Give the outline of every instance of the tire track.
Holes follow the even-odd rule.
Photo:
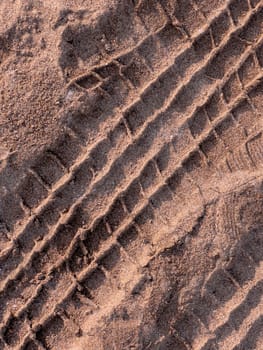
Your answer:
[[[99,70],[106,71],[107,69],[107,67],[100,67]],[[160,34],[163,29],[161,29],[161,31],[160,29],[158,33],[158,31],[153,35],[158,35],[156,34],[160,35]],[[125,54],[124,52],[121,56],[117,56],[120,57],[121,60],[121,57],[127,55],[127,51]],[[137,47],[136,47],[131,50],[136,50]],[[130,50],[129,53],[131,52]],[[140,44],[139,45],[140,47]]]
[[[233,252],[233,258],[226,264],[221,265],[213,271],[204,285],[201,295],[193,304],[189,306],[189,310],[180,318],[173,328],[188,345],[190,348],[206,350],[211,349],[226,348],[231,348],[235,342],[239,342],[246,332],[249,324],[257,318],[261,311],[259,306],[261,302],[263,289],[262,280],[262,251],[258,252],[257,246],[262,244],[262,237],[260,223],[259,221],[257,233],[257,240],[254,240],[255,233],[252,231],[244,235],[236,246]],[[241,259],[240,254],[244,255],[248,241],[252,244],[250,256],[246,255],[246,259]],[[189,313],[194,315],[199,318],[199,323],[187,316]],[[202,324],[206,328],[202,330]]]
[[[211,24],[212,22],[213,24],[214,17],[207,25],[205,28],[208,28]],[[197,39],[198,35],[200,35],[199,33],[196,37]],[[205,29],[204,29],[203,32],[207,30]],[[223,10],[222,9],[222,11],[223,11]],[[102,68],[103,70],[103,67]],[[168,69],[169,69],[169,68],[168,67]],[[73,143],[74,143],[74,142],[73,141]]]
[[[86,160],[87,156],[93,147],[91,145],[91,149],[87,149],[85,153],[80,156],[76,162],[76,166],[72,168],[71,173],[61,178],[57,186],[53,184],[52,192],[43,203],[37,207],[35,215],[29,218],[29,222],[25,223],[20,231],[20,232],[24,233],[22,232],[27,229],[27,228],[35,219],[41,212],[45,210],[45,208],[52,199],[59,189],[68,182],[70,182],[74,177],[74,173],[81,165]],[[7,250],[2,253],[3,258],[11,253],[12,247],[16,246],[16,242],[19,240],[20,234],[19,232],[13,239],[12,245]],[[78,151],[82,147],[77,140],[71,135],[69,135],[66,145],[70,142]],[[34,177],[30,180],[37,184],[35,189],[33,185],[33,187],[35,194],[39,192],[41,193],[41,189],[38,191],[37,189],[40,185]],[[184,57],[184,52],[187,52],[191,46],[187,46],[180,54]],[[118,126],[121,122],[122,118],[118,119],[114,130],[118,128]],[[209,28],[213,22],[214,18],[207,24],[205,28]],[[58,161],[59,164],[55,164],[55,168],[61,168],[61,161]],[[71,166],[71,162],[66,161],[65,166]],[[161,74],[161,76],[165,72],[169,72],[169,66]],[[102,143],[110,136],[108,135],[107,137],[102,139]],[[101,142],[97,142],[94,148],[98,146]],[[155,84],[155,81],[152,81],[149,86]],[[199,34],[198,34],[194,40],[198,39]],[[134,103],[137,103],[141,100],[140,99]],[[63,156],[65,156],[65,152],[63,152]],[[206,29],[202,30],[206,32]],[[73,154],[73,158],[76,156]],[[28,185],[24,187],[28,188]],[[66,140],[63,144],[65,145]],[[158,76],[157,82],[159,78]],[[70,154],[70,149],[69,152]],[[53,165],[54,167],[54,162]]]
[[[92,262],[92,266],[87,267],[84,271],[79,274],[78,281],[81,285],[81,289],[77,289],[82,291],[84,288],[84,293],[85,297],[93,297],[96,301],[100,294],[98,289],[104,286],[105,279],[107,279],[107,273],[105,277],[105,270],[101,270],[105,265],[107,269],[113,269],[112,265],[115,266],[116,262],[116,258],[115,256],[114,261],[111,266],[112,259],[108,257],[115,253],[116,246],[112,245],[107,251],[105,248],[104,252],[108,254],[98,257],[98,262],[94,265]],[[101,292],[101,295],[106,295],[108,299],[110,297],[108,293],[105,293],[105,289],[104,292]],[[223,288],[222,293],[226,296],[228,291]],[[256,277],[261,273],[261,269],[257,269]],[[242,297],[243,293],[239,291],[237,297]],[[114,290],[107,291],[110,292],[115,296],[116,291]],[[92,281],[93,282],[85,282],[90,276]],[[51,318],[47,317],[44,323],[49,322]],[[70,293],[67,298],[71,298],[72,290],[70,288]],[[67,300],[65,299],[61,301],[61,305]],[[117,289],[117,283],[115,280],[114,284]],[[87,291],[88,286],[93,289]],[[253,285],[254,280],[249,284]],[[147,277],[143,276],[144,281]],[[235,301],[232,305],[236,306]],[[61,309],[65,309],[64,305]],[[72,309],[70,311],[72,314]],[[214,284],[212,281],[212,285]],[[199,324],[199,328],[201,327]],[[52,317],[52,315],[49,316]]]
[[[110,246],[108,250],[109,251],[114,248]],[[107,253],[107,248],[106,251]],[[112,244],[114,244],[113,242]],[[92,269],[91,268],[91,270],[92,270]],[[70,288],[70,290],[71,290],[71,289]]]
[[[249,329],[246,336],[244,337],[240,343],[233,348],[233,350],[249,349],[256,349],[260,350],[262,343],[261,345],[262,334],[263,322],[263,318],[261,314],[254,322]]]
[[[111,261],[111,259],[108,259],[108,261]],[[93,272],[92,270],[91,272]],[[107,259],[106,258],[106,260],[107,260]],[[114,266],[114,263],[113,264]],[[91,283],[91,285],[92,285],[92,284]],[[72,293],[72,290],[71,291]],[[96,294],[97,296],[97,293]],[[47,322],[48,322],[48,321],[47,320]]]
[[[256,160],[254,163],[258,164],[261,158],[257,155],[258,154],[261,156],[261,151],[258,151],[257,152],[258,146],[255,147],[257,148],[252,148],[252,149],[251,153]],[[92,223],[92,227],[95,226],[95,222],[99,221],[98,220],[98,214],[94,214],[94,219],[93,217],[91,221]],[[117,244],[113,242],[115,241],[108,240],[110,249],[115,249],[116,247],[110,244]],[[56,308],[56,305],[53,310],[53,306],[51,304],[51,316],[52,314]],[[76,240],[77,242],[79,235],[77,232],[76,236],[74,231],[73,236],[74,237],[77,237]],[[149,162],[150,164],[150,159],[154,159],[156,156],[156,154],[154,154],[152,158],[149,156]],[[11,318],[9,316],[7,323],[13,322]],[[70,209],[70,214],[74,212],[75,208],[74,206],[74,209]],[[140,135],[144,134],[145,130],[144,128],[139,135]],[[44,320],[41,318],[42,321],[40,323],[43,321],[44,323],[49,321],[46,319]],[[139,173],[139,177],[141,176],[142,172],[142,170],[140,170]],[[160,183],[158,188],[158,185],[157,188],[157,193],[160,189]],[[118,199],[119,197],[119,193],[114,197]],[[131,184],[126,185],[126,182],[124,188],[131,186],[129,185]],[[251,140],[259,140],[257,139],[259,138],[258,136],[255,138]],[[72,276],[68,279],[74,280],[74,278]],[[73,289],[76,288],[77,288],[78,284],[79,283],[77,283]],[[67,255],[64,260],[65,262],[68,258],[68,257]],[[162,146],[159,150],[158,148],[158,152],[163,148],[163,144]],[[72,249],[73,247],[72,243],[69,248]],[[226,102],[229,103],[229,97],[228,97]],[[217,137],[218,137],[218,133],[216,129],[215,128]],[[222,120],[226,120],[224,118],[220,119],[220,123]],[[124,207],[124,211],[126,211],[128,209]],[[23,327],[21,327],[21,332],[23,332]],[[164,184],[166,185],[166,180],[164,180]],[[56,303],[60,303],[58,299],[56,302]],[[78,204],[79,206],[81,202],[79,203],[77,203],[76,208]],[[254,146],[255,141],[253,141],[252,145],[253,144]],[[68,218],[72,217],[70,216],[72,215],[68,215]],[[54,267],[54,271],[56,269],[53,265],[52,269]],[[259,141],[259,148],[261,144]],[[36,256],[38,254],[37,250],[36,252]],[[65,222],[69,221],[68,220],[67,218]],[[37,291],[40,293],[41,291],[42,290]],[[18,317],[22,316],[22,314],[20,316],[20,313]],[[188,150],[185,150],[185,154],[187,151]],[[26,335],[26,339],[28,336],[29,335]],[[188,123],[188,121],[187,117],[186,119]],[[22,313],[25,311],[23,309]],[[240,102],[240,98],[239,96],[239,100]],[[198,138],[197,136],[197,140],[198,142]],[[111,208],[113,205],[109,207]],[[156,209],[154,206],[154,210]],[[219,122],[218,124],[215,125],[219,125]],[[256,155],[255,157],[254,154],[256,154]],[[249,157],[252,159],[254,159],[250,157],[252,156]],[[121,247],[118,248],[122,249]],[[39,326],[38,324],[37,329]],[[221,134],[224,135],[224,134],[225,133]],[[189,155],[189,154],[190,153],[186,154]],[[19,274],[21,272],[20,270]],[[25,321],[26,323],[28,322],[26,321]],[[17,327],[16,325],[15,329]],[[84,205],[86,204],[85,202]],[[33,255],[34,257],[34,252]],[[29,306],[28,304],[27,307]],[[238,67],[240,67],[239,65]],[[148,127],[147,125],[146,127]],[[258,149],[260,150],[260,148]],[[57,227],[59,227],[58,225]],[[108,233],[110,233],[109,231]],[[49,244],[48,242],[47,244]],[[6,328],[5,326],[4,328]],[[243,92],[242,93],[243,95]],[[169,108],[168,109],[169,111]],[[190,120],[190,117],[189,118]],[[202,136],[203,138],[203,135]],[[256,152],[255,150],[256,149]],[[161,174],[161,171],[160,172]],[[134,182],[134,179],[133,180]],[[123,204],[122,205],[123,207]],[[77,227],[78,229],[78,226]],[[99,257],[98,258],[99,260]],[[60,263],[59,264],[60,266]],[[67,278],[66,279],[67,281]]]
[[[236,332],[232,332],[227,338],[223,340],[219,339],[218,345],[225,346],[226,348],[229,346],[234,348],[238,348],[240,340],[240,339],[245,338],[247,334],[247,331],[252,323],[252,327],[261,317],[261,325],[262,323],[262,311],[260,307],[262,304],[263,299],[261,295],[261,297],[258,306],[258,308],[252,309],[247,317],[240,326],[238,330]],[[232,345],[236,344],[236,346]],[[242,345],[242,340],[241,343]]]
[[[208,326],[209,327],[210,339],[207,339],[205,344],[198,348],[203,350],[215,347],[219,345],[226,348],[231,348],[236,341],[240,341],[242,338],[242,334],[250,327],[246,327],[253,317],[257,317],[257,313],[260,312],[259,306],[261,302],[263,290],[262,289],[262,270],[261,265],[256,270],[254,278],[248,282],[245,288],[235,289],[235,286],[232,282],[231,293],[228,297],[226,292],[221,289],[214,286],[214,290],[216,290],[216,296],[221,304],[223,299],[223,305],[221,306],[210,314],[210,322]],[[230,299],[224,303],[224,298]]]

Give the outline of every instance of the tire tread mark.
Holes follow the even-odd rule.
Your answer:
[[[240,339],[235,332],[239,332],[240,328],[242,324],[250,314],[252,310],[257,308],[261,301],[263,292],[262,287],[262,281],[261,279],[258,281],[253,279],[254,284],[248,291],[243,298],[239,301],[238,305],[233,308],[228,314],[227,322],[221,324],[217,326],[217,328],[213,331],[214,337],[209,340],[209,344],[216,345],[222,343],[225,345],[224,341],[230,336],[237,338],[235,339]],[[207,342],[202,348],[202,350],[207,346]]]
[[[109,249],[111,248],[106,248]],[[117,236],[118,236],[118,235],[117,234]],[[112,242],[112,244],[113,244],[113,243]],[[71,291],[71,288],[70,289]]]
[[[248,324],[249,329],[248,330],[248,331],[239,344],[238,344],[231,350],[241,350],[246,348],[247,349],[251,348],[256,349],[255,346],[259,345],[259,346],[263,345],[260,342],[260,337],[262,337],[263,325],[263,316],[261,315],[251,324],[253,325]],[[257,347],[258,350],[260,350],[261,349]],[[259,339],[259,344],[258,342]]]
[[[262,132],[261,132],[253,138],[246,144],[246,148],[249,156],[253,164],[262,164],[263,160],[263,141]]]
[[[63,136],[63,138],[59,141],[58,139],[57,141],[54,145],[49,151],[53,153],[63,166],[67,169],[72,165],[73,157],[75,160],[75,156],[74,154],[70,155],[66,161],[63,160],[67,159],[65,157],[65,150],[67,150],[67,153],[70,154],[72,153],[70,149],[66,146],[70,144],[75,144],[74,149],[80,150],[81,146],[78,140],[78,136],[73,135],[73,131],[69,130],[67,135]],[[50,197],[40,205],[36,211],[35,211],[37,216],[45,206],[45,204],[49,201]],[[204,31],[206,31],[214,20],[214,18],[212,18],[210,22],[206,24],[203,30]],[[76,161],[76,167],[81,162],[77,161]],[[59,187],[60,185],[62,181],[64,180],[60,179],[59,183]],[[196,38],[200,37],[197,33]],[[66,178],[65,182],[66,181],[71,181]],[[56,185],[53,190],[56,191]],[[166,69],[165,70],[165,71],[169,69],[170,68]],[[28,219],[31,220],[31,217]],[[126,122],[125,120],[124,118],[124,122]],[[187,48],[184,49],[187,50]],[[102,66],[105,67],[107,66]],[[52,193],[51,196],[52,198]]]
[[[258,306],[262,297],[262,271],[260,265],[255,270],[255,272],[244,288],[240,287],[235,283],[228,284],[227,288],[230,290],[230,296],[228,293],[222,286],[223,280],[220,276],[220,269],[215,271],[208,280],[207,284],[209,293],[215,294],[219,301],[219,303],[215,303],[214,306],[209,308],[209,320],[207,326],[210,334],[207,338],[206,336],[205,345],[203,341],[199,348],[203,350],[208,349],[213,346],[215,347],[220,344],[224,347],[229,348],[223,341],[229,337],[229,335],[233,333],[233,337],[238,340],[240,336],[235,336],[233,332],[237,331],[238,333],[240,327],[246,319],[250,312],[251,308],[254,309]],[[236,250],[240,249],[240,244],[238,244]],[[246,270],[245,264],[242,268]],[[224,267],[222,271],[226,272]]]

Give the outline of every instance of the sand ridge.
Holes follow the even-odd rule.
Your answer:
[[[262,223],[263,199],[262,185],[263,139],[262,129],[263,59],[263,9],[261,1],[157,0],[91,2],[71,0],[66,3],[38,2],[25,5],[18,1],[13,14],[4,4],[0,9],[9,17],[10,29],[2,29],[1,71],[11,73],[3,76],[5,82],[2,126],[3,151],[0,160],[0,233],[0,349],[68,349],[105,349],[234,349],[261,349],[262,327]],[[21,56],[24,40],[28,59]],[[7,123],[9,113],[18,117]]]

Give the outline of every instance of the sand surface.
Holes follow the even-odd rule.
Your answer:
[[[124,350],[129,349],[190,350],[263,350],[263,1],[256,0],[1,0],[0,5],[0,350]]]

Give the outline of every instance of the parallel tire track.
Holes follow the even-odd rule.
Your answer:
[[[39,173],[40,177],[35,178],[34,174],[29,176],[21,186],[27,191],[29,187],[34,195],[27,199],[27,205],[33,206],[37,205],[37,208],[32,211],[34,215],[29,217],[29,221],[25,222],[22,229],[16,235],[12,237],[13,242],[2,254],[2,259],[11,254],[13,249],[17,246],[17,242],[24,239],[24,235],[30,226],[34,224],[34,221],[39,215],[45,218],[50,210],[54,210],[54,206],[52,206],[52,201],[61,188],[72,181],[77,176],[78,170],[81,166],[85,168],[85,161],[87,164],[87,156],[93,156],[93,158],[99,158],[98,152],[106,147],[106,152],[110,140],[120,133],[119,129],[123,127],[122,117],[115,122],[115,127],[113,131],[111,129],[107,136],[97,141],[95,145],[85,148],[85,152],[83,153],[75,160],[76,157],[83,147],[78,140],[70,133],[57,142],[52,151],[45,154],[36,162],[36,168]],[[105,72],[113,74],[113,82],[117,79],[112,71],[112,64],[110,67],[106,66],[100,68],[101,73],[105,78]],[[147,89],[151,92],[151,87],[158,83],[159,75],[156,81],[154,80],[150,83]],[[52,183],[52,192],[44,201],[39,203],[46,195],[49,191],[49,187]],[[21,209],[19,201],[12,204],[18,206],[17,211],[21,213]],[[188,45],[181,54],[182,58],[190,46]],[[161,76],[166,72],[169,72],[170,68],[166,66]],[[133,104],[140,104],[140,96]],[[71,170],[69,174],[65,174],[69,166]],[[45,183],[37,181],[44,178]],[[207,25],[208,29],[214,19]],[[72,166],[73,159],[75,162],[75,166]],[[125,57],[127,53],[119,57]],[[113,141],[112,147],[116,146]],[[8,217],[7,212],[4,217]],[[198,40],[198,34],[195,40]],[[52,169],[52,175],[49,173]],[[83,116],[81,116],[82,120],[83,125]],[[72,150],[76,149],[77,153]],[[109,83],[106,80],[106,85]],[[131,55],[133,51],[128,54]],[[51,183],[47,182],[51,180]],[[112,80],[110,76],[110,81]]]
[[[104,249],[105,253],[104,254],[108,251],[110,253],[108,253],[109,255],[112,251],[114,253],[115,248],[114,247],[114,243],[111,243],[107,249]],[[74,291],[74,287],[75,289],[76,287],[75,288],[73,283],[73,286],[69,288],[70,292],[69,290],[69,296],[72,292],[72,287]],[[121,239],[121,235],[119,234],[117,234],[117,238],[119,236],[121,240],[122,241],[124,240],[122,239]],[[92,265],[89,269],[89,271],[93,269],[94,269],[94,265],[92,268]],[[98,259],[98,260],[102,259],[100,257],[101,254],[99,254]],[[29,305],[26,305],[26,309],[28,306]],[[53,311],[52,309],[51,316],[53,312]],[[53,287],[54,289],[54,285],[53,283]],[[53,292],[55,293],[55,289]],[[158,194],[158,191],[157,192]],[[64,297],[63,298],[64,300]]]
[[[31,257],[34,258],[34,255]],[[45,241],[44,243],[46,243]],[[20,272],[19,271],[19,273],[20,273]]]
[[[83,154],[76,160],[76,166],[72,167],[72,160],[75,159],[76,155],[73,151],[72,155],[72,148],[80,151],[81,146],[78,140],[76,139],[70,134],[59,142],[58,140],[57,146],[54,146],[55,150],[51,151],[58,154],[58,157],[55,157],[59,164],[54,163],[54,159],[51,160],[46,158],[50,158],[50,153],[44,154],[35,164],[47,164],[46,169],[39,168],[40,172],[48,173],[48,177],[50,181],[50,170],[51,168],[57,172],[54,175],[53,181],[57,180],[57,182],[52,183],[52,192],[43,203],[38,204],[38,209],[36,209],[36,214],[31,218],[29,218],[29,222],[25,223],[24,227],[21,233],[22,234],[38,215],[41,215],[41,212],[45,211],[46,208],[52,199],[59,190],[61,188],[67,183],[73,180],[78,168],[82,163],[86,161],[87,155],[91,153],[91,150],[99,149],[98,145],[103,145],[108,138],[111,139],[110,135],[115,133],[114,131],[110,131],[109,136],[97,141],[95,146],[91,144],[91,148],[87,148]],[[41,188],[41,184],[38,183],[37,179],[31,176],[24,185],[25,188],[28,188],[28,181],[31,181],[31,185],[35,198],[37,193],[39,197],[45,196],[46,190]],[[62,166],[71,167],[71,171],[68,176],[67,174],[60,178],[59,174],[61,171],[61,162],[64,163]],[[116,71],[114,71],[111,64],[110,66],[107,65],[98,69],[103,72],[101,74],[105,77],[105,72],[112,74]],[[14,247],[21,234],[18,233],[13,239],[14,241],[13,245]],[[184,57],[184,52],[186,53],[191,46],[188,45],[179,56]],[[117,132],[122,120],[122,118],[117,121],[115,129]],[[215,17],[207,24],[205,28],[208,28],[212,25],[210,24],[218,18]],[[147,91],[152,85],[154,86],[155,82],[154,79],[146,89]],[[166,72],[170,73],[169,72],[170,68],[166,67],[161,76]],[[10,250],[12,250],[12,245],[4,255],[10,254]],[[199,34],[198,34],[195,39],[198,43]],[[137,101],[132,104],[140,102],[140,96]],[[66,154],[66,150],[70,156],[70,157]],[[156,82],[158,82],[159,78],[158,76]],[[203,30],[207,33],[207,29]],[[71,146],[69,150],[69,142]],[[47,178],[44,173],[44,178]],[[61,149],[63,146],[65,150]],[[128,54],[130,54],[134,51],[132,51]],[[127,55],[127,52],[123,56]],[[98,71],[95,69],[96,73]],[[62,157],[60,162],[61,155]],[[35,208],[33,212],[34,214]]]
[[[118,275],[119,286],[125,281],[132,293],[141,282],[133,277],[135,271],[143,279],[142,267],[150,260],[151,253],[144,239],[148,240],[155,227],[164,227],[176,224],[176,214],[172,218],[166,215],[166,206],[173,202],[183,206],[192,198],[197,206],[210,198],[206,193],[206,177],[222,177],[226,173],[246,169],[261,169],[263,161],[262,112],[263,61],[261,56],[262,46],[262,4],[251,2],[239,10],[232,1],[221,7],[203,28],[201,35],[184,16],[177,18],[177,25],[171,25],[172,8],[160,0],[161,7],[157,6],[157,11],[163,11],[168,19],[151,33],[131,51],[114,58],[104,67],[96,67],[88,74],[74,79],[71,84],[80,88],[83,92],[92,89],[102,96],[96,102],[109,101],[109,96],[117,90],[112,86],[126,86],[128,92],[115,101],[108,104],[116,114],[101,122],[103,137],[94,142],[87,139],[78,121],[84,116],[80,114],[69,120],[68,149],[73,141],[77,150],[66,158],[61,144],[43,155],[30,170],[30,174],[19,188],[25,213],[29,211],[22,228],[15,235],[11,244],[1,255],[3,270],[1,277],[0,296],[2,306],[0,314],[1,323],[0,340],[10,348],[24,349],[29,343],[41,348],[48,348],[47,334],[61,331],[60,327],[51,328],[56,324],[64,324],[66,315],[74,312],[74,298],[85,298],[88,310],[98,310],[107,302],[111,295],[118,295],[121,300],[124,296],[124,289],[111,282],[112,274]],[[142,54],[146,43],[157,40],[165,46],[169,44],[169,35],[181,36],[183,31],[183,39],[179,50],[169,62],[169,67],[155,68]],[[230,325],[226,322],[215,326],[211,331],[215,336],[208,339],[201,350],[232,341],[222,330]],[[152,24],[142,1],[136,10],[147,28],[151,28]],[[244,319],[237,331],[243,335],[247,322],[260,322],[257,309],[249,317]],[[229,24],[222,33],[218,30],[217,23],[223,17]],[[141,239],[142,254],[133,250],[131,242]],[[205,9],[188,5],[206,19]],[[188,316],[184,315],[176,330],[183,339],[182,320]],[[185,344],[193,345],[198,340],[185,338]],[[195,312],[194,322],[203,327]],[[251,290],[261,282],[253,279]],[[161,95],[155,103],[153,99],[157,92]],[[99,116],[104,110],[93,110]],[[28,197],[27,190],[30,186],[32,192]],[[32,294],[32,280],[36,285]],[[15,298],[18,305],[11,305]],[[143,80],[138,74],[142,70]]]
[[[86,163],[88,163],[86,167],[87,167],[87,171],[91,171],[89,169],[89,162]],[[160,114],[156,114],[158,115],[156,116],[160,118]],[[86,184],[87,180],[89,183],[89,179],[87,179],[85,183]],[[74,191],[74,186],[73,189],[69,189],[72,191]],[[79,190],[81,194],[81,187]],[[147,125],[149,129],[149,124],[147,124]],[[92,173],[90,177],[92,178]],[[143,134],[143,132],[140,133]],[[104,177],[102,176],[101,176],[102,178]],[[96,181],[99,182],[99,181],[100,180]],[[182,88],[181,91],[183,90]]]

